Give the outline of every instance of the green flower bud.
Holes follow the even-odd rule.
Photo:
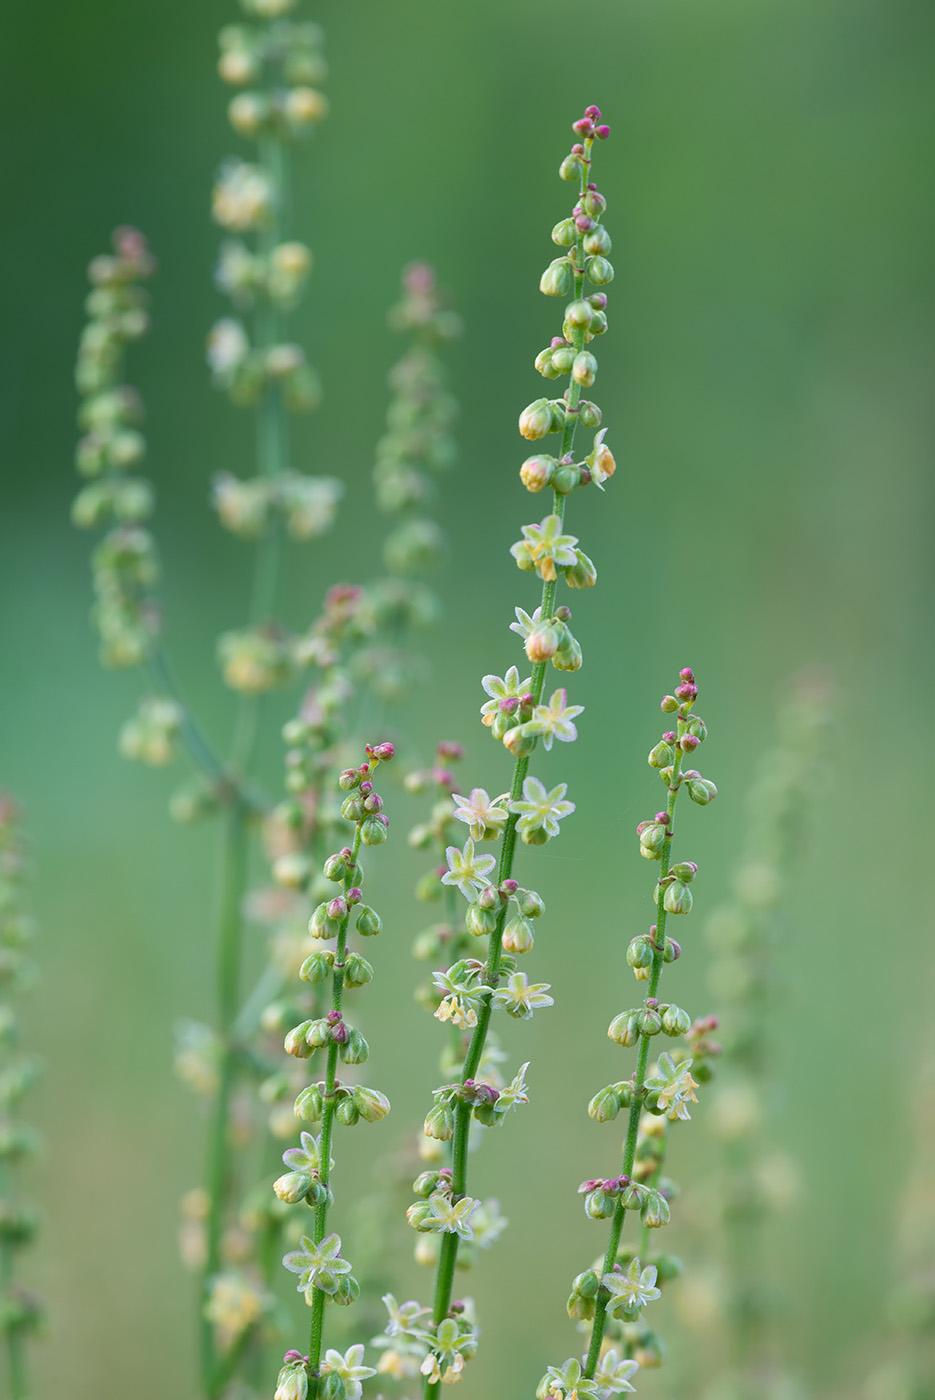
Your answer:
[[[328,880],[336,882],[340,882],[344,880],[347,870],[345,858],[339,853],[336,853],[329,856],[326,860],[323,867],[323,873]]]
[[[688,1012],[672,1003],[662,1014],[662,1029],[665,1034],[671,1036],[685,1036],[691,1027],[692,1019]]]
[[[553,261],[543,273],[540,279],[539,289],[544,295],[562,297],[569,295],[573,287],[573,274],[567,258],[561,258]]]
[[[582,653],[580,645],[566,626],[564,642],[551,658],[553,666],[559,671],[575,671],[582,666]]]
[[[290,1030],[287,1034],[284,1041],[284,1048],[286,1052],[300,1059],[308,1059],[313,1050],[308,1044],[306,1039],[307,1033],[312,1024],[312,1020],[306,1020]]]
[[[452,1109],[448,1103],[443,1101],[433,1106],[424,1120],[424,1131],[427,1137],[442,1141],[449,1141],[453,1134],[454,1121]]]
[[[602,256],[595,256],[588,259],[585,265],[585,270],[589,281],[595,286],[605,286],[611,283],[614,277],[614,269],[612,263],[606,258]]]
[[[388,1098],[379,1091],[359,1085],[353,1090],[353,1099],[361,1118],[368,1122],[375,1122],[380,1120],[388,1114],[391,1106]]]
[[[699,776],[686,779],[686,786],[691,800],[700,805],[706,805],[717,797],[717,788],[712,781]]]
[[[700,716],[692,715],[685,726],[685,733],[697,738],[702,742],[707,738],[707,728]]]
[[[482,908],[475,900],[468,907],[465,918],[467,930],[473,936],[477,937],[486,936],[494,932],[498,921],[498,915],[496,911]]]
[[[307,1087],[299,1094],[295,1101],[294,1110],[295,1117],[303,1121],[313,1122],[319,1122],[323,1114],[323,1100],[320,1086],[315,1084]]]
[[[503,738],[503,744],[515,758],[527,757],[534,751],[538,743],[538,735],[532,730],[530,725],[524,724],[510,728]]]
[[[286,1204],[295,1204],[304,1199],[311,1184],[311,1178],[308,1174],[297,1172],[289,1172],[278,1178],[273,1185],[273,1191],[277,1198]]]
[[[599,1122],[611,1121],[617,1117],[620,1109],[619,1099],[614,1085],[609,1085],[597,1093],[590,1101],[588,1107],[588,1115]]]
[[[339,785],[342,790],[353,790],[359,787],[362,780],[362,775],[359,769],[348,769],[342,771],[339,777]]]
[[[600,427],[602,420],[602,414],[600,408],[591,401],[580,399],[578,407],[578,420],[581,427],[587,429],[596,429]]]
[[[670,1219],[670,1210],[668,1202],[661,1192],[651,1188],[647,1191],[646,1200],[641,1211],[641,1221],[646,1228],[659,1228],[669,1223]]]
[[[309,932],[314,939],[329,940],[337,937],[340,930],[340,921],[330,917],[327,912],[327,903],[323,902],[317,906],[308,924]]]
[[[305,1200],[308,1205],[313,1207],[326,1202],[330,1206],[333,1202],[333,1197],[329,1188],[322,1181],[313,1179],[305,1196]]]
[[[675,713],[679,708],[679,702],[673,695],[666,695],[661,702],[661,709],[663,713]]]
[[[552,349],[550,345],[538,353],[534,365],[535,369],[546,378],[551,379],[559,378],[559,372],[555,367],[552,360]]]
[[[413,1192],[422,1199],[426,1200],[438,1191],[443,1180],[438,1169],[429,1169],[419,1174],[413,1183]]]
[[[382,844],[387,838],[388,819],[383,814],[367,816],[360,824],[360,833],[362,842],[366,845],[371,846]]]
[[[369,1057],[369,1045],[365,1038],[360,1031],[350,1027],[346,1041],[339,1045],[339,1055],[342,1062],[351,1065],[364,1063]]]
[[[319,1400],[345,1400],[346,1392],[345,1382],[337,1371],[328,1370],[319,1378],[317,1393]]]
[[[632,939],[628,947],[626,958],[628,965],[634,968],[648,968],[653,962],[653,950],[650,940],[644,935],[638,935]]]
[[[575,244],[577,236],[577,230],[574,218],[569,217],[561,221],[554,226],[551,235],[552,241],[561,247],[570,247]]]
[[[608,1029],[608,1037],[626,1048],[634,1046],[639,1038],[638,1018],[640,1014],[638,1010],[632,1009],[621,1013],[613,1019]]]
[[[570,588],[589,588],[595,585],[597,581],[597,571],[595,566],[588,556],[576,548],[576,563],[566,567],[564,571],[566,582]]]
[[[587,351],[581,351],[576,355],[572,368],[572,378],[583,387],[590,387],[595,381],[598,368],[598,363],[594,355]]]
[[[662,1028],[662,1018],[658,1011],[650,1008],[644,1008],[638,1012],[637,1025],[640,1035],[653,1036],[659,1033]]]
[[[555,347],[552,353],[552,359],[554,367],[559,373],[564,374],[570,372],[576,353],[572,345],[567,345]]]
[[[370,906],[363,904],[359,907],[355,925],[357,932],[362,936],[376,936],[382,931],[382,921],[379,915]]]
[[[633,1094],[634,1086],[632,1080],[628,1080],[619,1083],[615,1086],[621,1109],[629,1108],[633,1100]]]
[[[621,1198],[621,1202],[625,1209],[632,1210],[641,1209],[645,1201],[647,1193],[647,1188],[639,1183],[631,1183],[626,1189]]]
[[[524,844],[535,846],[547,844],[551,837],[547,830],[543,826],[530,829],[526,829],[521,832],[521,839]]]
[[[674,752],[672,746],[664,741],[660,741],[650,752],[648,759],[649,766],[660,769],[670,766],[674,761]]]
[[[557,467],[553,475],[552,484],[555,491],[562,495],[569,495],[580,483],[580,473],[578,467],[571,464],[567,464]]]
[[[353,793],[344,799],[341,808],[341,814],[344,819],[350,822],[357,822],[361,820],[365,814],[362,797],[358,793]]]
[[[346,1126],[355,1126],[360,1119],[360,1112],[353,1097],[348,1096],[342,1098],[335,1107],[335,1119],[340,1123]]]
[[[670,867],[669,873],[686,883],[693,881],[698,869],[697,864],[693,862],[679,862]]]
[[[583,169],[582,163],[580,157],[574,154],[570,154],[564,158],[561,164],[559,172],[560,178],[567,181],[576,181],[580,180]]]
[[[503,930],[502,941],[502,947],[505,951],[517,954],[527,953],[534,945],[534,935],[531,923],[524,917],[519,915],[507,922]]]
[[[666,886],[663,896],[663,907],[669,914],[686,914],[690,912],[692,907],[692,893],[688,885],[682,880],[676,879]]]
[[[521,414],[519,420],[519,430],[521,435],[528,440],[536,440],[546,436],[552,431],[553,414],[551,406],[548,400],[541,398],[528,405]]]
[[[583,329],[588,326],[593,310],[592,306],[585,300],[581,299],[571,302],[565,309],[565,321],[576,329]]]
[[[585,1297],[573,1291],[569,1297],[566,1305],[568,1314],[572,1320],[589,1321],[594,1317],[596,1310],[596,1301],[592,1298]],[[551,1393],[546,1391],[547,1396]]]
[[[514,897],[520,911],[526,918],[533,919],[542,915],[545,909],[544,901],[536,891],[523,889],[518,889]]]
[[[373,967],[363,956],[356,952],[352,952],[347,955],[345,965],[344,982],[346,986],[356,988],[369,983],[373,977]]]
[[[411,1226],[418,1231],[424,1231],[426,1221],[430,1219],[433,1213],[427,1201],[420,1200],[409,1206],[406,1211],[407,1219]]]
[[[589,255],[606,255],[612,251],[612,240],[606,228],[599,224],[583,235],[583,248],[585,253]]]
[[[579,1274],[573,1281],[573,1290],[583,1298],[596,1298],[600,1287],[600,1277],[592,1268]]]
[[[300,978],[315,985],[319,985],[325,982],[331,974],[333,967],[334,955],[331,951],[314,952],[303,962],[299,974]]]
[[[606,1219],[612,1217],[616,1208],[616,1196],[606,1194],[600,1187],[587,1193],[584,1204],[586,1214],[593,1219]]]
[[[309,1022],[305,1037],[307,1045],[313,1050],[328,1045],[331,1041],[331,1026],[326,1018],[319,1018]]]
[[[670,963],[676,960],[680,955],[680,947],[675,941],[667,937],[665,940],[664,955],[664,963]]]
[[[667,824],[652,821],[639,824],[638,832],[640,844],[640,853],[644,858],[656,860],[661,859],[664,845],[667,838],[669,829]]]

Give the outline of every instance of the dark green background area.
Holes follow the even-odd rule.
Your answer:
[[[464,1286],[480,1303],[486,1340],[466,1383],[473,1395],[530,1394],[543,1367],[575,1350],[563,1306],[569,1280],[604,1244],[573,1192],[580,1178],[614,1167],[618,1134],[584,1116],[590,1092],[625,1071],[603,1028],[632,994],[622,950],[650,918],[651,872],[639,861],[632,827],[656,808],[661,788],[643,758],[659,732],[658,698],[684,663],[696,667],[710,733],[703,765],[722,789],[718,804],[686,815],[681,855],[699,860],[698,911],[723,895],[744,828],[744,793],[786,675],[809,663],[829,667],[839,686],[812,835],[786,910],[778,983],[776,1138],[804,1160],[807,1190],[772,1261],[790,1293],[786,1353],[817,1393],[845,1387],[885,1348],[884,1277],[913,1084],[915,1028],[929,1017],[931,889],[926,777],[931,686],[932,50],[935,11],[926,0],[600,0],[576,9],[547,0],[427,0],[309,4],[328,32],[332,116],[297,164],[296,233],[312,243],[317,265],[296,329],[325,380],[324,408],[296,431],[295,467],[344,477],[349,497],[334,536],[293,556],[286,609],[293,625],[308,623],[328,582],[379,572],[368,476],[386,405],[385,372],[400,350],[384,326],[403,262],[427,256],[454,291],[467,328],[450,361],[462,412],[459,470],[444,482],[440,515],[449,535],[444,626],[430,637],[436,679],[405,717],[412,734],[466,740],[465,782],[500,790],[508,767],[477,722],[478,678],[517,657],[507,622],[536,592],[506,551],[536,509],[520,486],[517,412],[542,391],[532,358],[557,330],[556,306],[535,291],[570,190],[555,178],[573,117],[596,100],[614,132],[597,154],[617,272],[595,390],[620,468],[605,497],[575,496],[569,516],[602,579],[573,605],[587,665],[568,687],[585,707],[579,744],[542,756],[542,776],[567,782],[578,809],[561,842],[523,856],[523,874],[550,903],[529,971],[554,985],[557,1007],[504,1034],[513,1062],[532,1057],[532,1102],[476,1159],[477,1194],[498,1194],[512,1227]],[[136,770],[117,759],[114,734],[135,701],[137,677],[100,673],[89,623],[88,542],[69,527],[75,404],[71,378],[88,262],[122,221],[143,227],[160,259],[153,336],[133,355],[131,375],[145,395],[171,645],[198,710],[222,737],[231,716],[213,661],[214,635],[245,616],[248,547],[222,535],[205,504],[214,471],[250,472],[248,421],[208,388],[203,336],[224,307],[212,285],[211,177],[221,157],[243,148],[226,125],[214,35],[235,13],[217,0],[40,5],[6,0],[0,73],[2,222],[0,662],[0,777],[29,807],[43,963],[31,1035],[48,1065],[36,1111],[46,1142],[30,1186],[46,1221],[29,1277],[51,1301],[51,1336],[37,1356],[36,1395],[191,1395],[191,1291],[174,1258],[177,1197],[200,1178],[201,1124],[169,1069],[172,1025],[181,1015],[210,1016],[212,831],[172,828],[164,809],[176,777]],[[373,860],[391,914],[362,1010],[373,1049],[369,1075],[395,1103],[387,1123],[355,1130],[354,1149],[382,1151],[423,1114],[439,1027],[411,1011],[411,937],[425,918],[407,896],[419,864],[402,838],[415,806],[401,801],[392,841]],[[697,914],[669,992],[696,1013],[708,1008]],[[674,1173],[691,1189],[705,1158],[703,1109],[678,1141]],[[647,1395],[696,1394],[688,1367],[645,1383]],[[429,1288],[404,1261],[398,1297]],[[273,705],[268,776],[279,772]]]

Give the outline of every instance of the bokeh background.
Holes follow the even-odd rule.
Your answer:
[[[360,551],[352,563],[345,533],[295,555],[286,610],[296,625],[312,617],[327,581],[374,574],[369,474],[386,404],[385,371],[398,350],[384,324],[403,262],[426,256],[453,289],[467,326],[449,361],[462,412],[460,467],[444,484],[439,513],[452,542],[442,579],[446,622],[430,637],[436,680],[399,720],[413,735],[464,739],[467,781],[499,790],[507,768],[477,723],[478,675],[510,664],[512,607],[535,591],[505,553],[531,509],[518,480],[517,411],[542,390],[531,361],[554,330],[555,306],[535,291],[570,189],[555,179],[571,119],[596,100],[614,132],[598,153],[617,270],[596,393],[620,468],[605,498],[575,498],[575,527],[602,580],[574,609],[586,659],[573,696],[587,705],[578,744],[547,759],[579,805],[561,842],[529,857],[550,907],[533,958],[561,1004],[506,1035],[511,1056],[533,1059],[534,1102],[476,1160],[478,1192],[498,1194],[513,1227],[469,1281],[486,1317],[487,1341],[466,1382],[472,1394],[530,1393],[544,1366],[574,1349],[563,1306],[569,1280],[602,1245],[573,1188],[616,1158],[615,1132],[585,1118],[586,1097],[622,1069],[603,1029],[632,991],[622,972],[625,941],[647,921],[651,884],[631,831],[657,805],[658,781],[644,763],[658,729],[658,698],[684,663],[696,667],[711,735],[703,757],[722,797],[682,826],[699,864],[698,909],[722,896],[744,831],[744,793],[786,675],[815,662],[835,673],[838,694],[809,838],[785,911],[780,955],[775,1136],[802,1156],[807,1187],[767,1264],[789,1293],[786,1352],[817,1397],[849,1389],[887,1348],[886,1278],[911,1113],[918,1030],[932,1017],[929,737],[931,694],[932,47],[935,11],[925,0],[594,0],[574,12],[552,0],[439,4],[426,0],[321,1],[305,8],[327,28],[332,116],[299,161],[296,231],[313,245],[318,266],[297,327],[325,381],[324,408],[296,433],[296,466],[345,478]],[[47,1144],[31,1183],[46,1220],[29,1278],[50,1299],[52,1329],[37,1354],[36,1393],[85,1399],[128,1389],[139,1400],[192,1395],[191,1285],[175,1261],[177,1197],[199,1179],[202,1127],[196,1107],[170,1074],[171,1026],[181,1015],[209,1016],[213,831],[171,826],[165,804],[178,775],[148,774],[117,758],[115,732],[135,701],[137,678],[100,672],[89,622],[88,541],[69,526],[75,401],[71,377],[88,261],[123,221],[145,229],[160,260],[154,334],[134,355],[132,375],[145,394],[172,651],[204,721],[223,737],[231,714],[214,666],[214,635],[245,616],[247,548],[221,533],[205,504],[213,471],[250,471],[244,420],[207,386],[203,335],[223,307],[210,277],[218,236],[207,215],[218,160],[238,149],[215,73],[215,31],[235,14],[223,0],[88,0],[82,5],[6,0],[0,71],[2,122],[0,778],[28,807],[43,958],[32,1033],[48,1064],[35,1111]],[[374,1080],[391,1093],[394,1115],[354,1144],[385,1151],[424,1110],[438,1025],[411,1012],[410,936],[425,921],[408,896],[419,863],[400,838],[413,809],[402,808],[397,840],[377,854],[394,914],[366,1009]],[[702,951],[690,928],[671,993],[696,1013],[708,1009]],[[678,1138],[673,1173],[689,1186],[705,1167],[703,1115]],[[696,1394],[691,1366],[653,1383],[655,1395]],[[403,1257],[398,1296],[429,1287]],[[280,762],[274,725],[266,759],[272,782]]]

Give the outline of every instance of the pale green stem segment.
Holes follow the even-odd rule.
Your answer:
[[[472,1105],[459,1102],[455,1105],[452,1147],[452,1199],[456,1202],[467,1194],[467,1158]],[[446,1233],[442,1236],[434,1299],[433,1318],[436,1326],[447,1317],[451,1302],[459,1242],[457,1234]],[[476,1075],[484,1049],[491,1015],[490,997],[484,997],[461,1074],[461,1083]],[[494,988],[499,984],[502,952],[502,937],[507,909],[505,904],[501,909],[495,930],[490,936],[484,975],[485,984]],[[581,386],[570,376],[565,423],[560,454],[562,458],[573,451],[577,422],[577,408],[581,392]],[[515,852],[517,816],[511,813],[504,831],[497,874],[498,884],[511,877]],[[521,800],[529,765],[529,756],[516,759],[510,793],[510,802]],[[575,250],[574,298],[579,300],[584,290],[583,236],[578,233]],[[554,614],[557,579],[543,582],[541,601],[541,616],[546,619]],[[534,664],[532,675],[532,692],[535,704],[541,702],[548,662]],[[587,140],[585,146],[580,195],[586,195],[592,140]],[[564,521],[566,496],[553,491],[553,513]],[[437,1400],[442,1382],[425,1380],[424,1393],[426,1400]],[[575,330],[573,340],[576,354],[584,348],[584,327]]]
[[[9,1390],[10,1400],[28,1400],[29,1392],[25,1339],[21,1327],[13,1326],[7,1329],[7,1350]],[[15,1283],[15,1246],[7,1240],[0,1250],[0,1281],[4,1292],[12,1291]],[[12,1198],[12,1173],[7,1162],[0,1163],[0,1199],[5,1201]]]
[[[634,1165],[643,1095],[647,1073],[652,1037],[641,1034],[621,1172],[630,1177]],[[667,805],[669,820],[661,858],[660,882],[668,875],[674,829],[674,816],[680,785],[681,748],[676,744]],[[600,1358],[609,1295],[602,1288],[598,1295],[584,1374],[587,1379],[592,1379]],[[667,912],[664,906],[664,891],[660,889],[657,902],[657,921],[652,964],[647,998],[656,998],[663,966]],[[626,1211],[618,1197],[603,1265],[602,1276],[611,1272],[616,1263]],[[684,721],[679,717],[677,724],[678,737],[684,732]]]
[[[337,1082],[338,1045],[332,1042],[328,1048],[324,1101],[321,1126],[319,1176],[326,1189],[330,1184],[331,1145],[335,1110],[335,1093]],[[312,1294],[309,1354],[309,1368],[313,1400],[317,1392],[322,1349],[325,1293],[317,1287]],[[336,943],[332,988],[331,1009],[340,1013],[342,1007],[347,947],[347,935],[351,912],[350,906],[340,925]],[[317,1246],[327,1235],[328,1200],[326,1195],[315,1209],[313,1239]],[[361,829],[362,823],[358,823],[352,853],[344,883],[345,895],[354,885],[357,865],[361,844]]]
[[[223,874],[218,919],[218,1027],[222,1040],[220,1077],[209,1150],[207,1184],[209,1199],[206,1260],[201,1289],[202,1327],[202,1377],[207,1400],[215,1400],[225,1384],[227,1367],[218,1367],[212,1325],[203,1317],[211,1280],[220,1267],[220,1246],[229,1179],[227,1167],[229,1155],[228,1134],[232,1093],[237,1077],[238,1039],[235,1033],[242,954],[242,903],[246,885],[249,850],[246,824],[250,815],[248,804],[236,799],[226,811],[221,860]],[[288,428],[286,410],[278,385],[269,384],[257,413],[257,463],[260,476],[275,479],[288,469]],[[281,568],[282,534],[278,524],[257,543],[249,620],[256,625],[274,614]],[[238,787],[246,782],[256,754],[262,703],[259,696],[239,697],[228,769]],[[272,216],[259,241],[260,253],[268,254],[282,239],[282,214],[288,195],[284,143],[274,135],[260,142],[260,158],[270,173],[276,194]],[[268,350],[282,338],[282,315],[268,298],[258,304],[255,330],[257,349]]]

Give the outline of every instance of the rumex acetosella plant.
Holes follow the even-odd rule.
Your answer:
[[[536,367],[547,379],[568,379],[561,398],[536,400],[519,415],[520,434],[532,442],[558,435],[557,454],[540,453],[524,461],[519,474],[529,492],[551,491],[552,508],[542,521],[526,526],[511,551],[521,571],[539,575],[540,601],[531,613],[518,607],[512,628],[524,643],[523,676],[518,666],[484,678],[483,722],[515,759],[509,790],[494,798],[480,787],[463,796],[442,780],[453,808],[434,814],[424,838],[429,846],[444,832],[451,817],[467,826],[467,840],[446,847],[443,873],[432,872],[427,879],[459,892],[466,902],[465,930],[481,942],[474,953],[449,961],[435,974],[436,1017],[460,1031],[456,1073],[436,1090],[424,1127],[427,1137],[449,1145],[448,1165],[429,1167],[417,1178],[408,1220],[420,1234],[439,1238],[434,1298],[429,1308],[413,1300],[400,1306],[388,1295],[389,1322],[378,1343],[401,1363],[406,1356],[420,1356],[426,1396],[436,1396],[441,1385],[457,1381],[477,1347],[478,1333],[469,1308],[453,1296],[455,1270],[462,1244],[472,1244],[484,1204],[469,1194],[468,1151],[472,1122],[501,1126],[512,1109],[527,1101],[524,1064],[505,1088],[496,1087],[486,1061],[491,1018],[499,1011],[521,1020],[552,1004],[547,984],[533,983],[516,960],[533,945],[531,920],[543,913],[542,897],[513,878],[518,844],[541,847],[560,833],[560,822],[575,810],[563,781],[548,785],[530,772],[531,757],[577,737],[574,721],[583,707],[569,703],[565,686],[545,694],[550,668],[569,673],[581,667],[581,649],[570,628],[571,610],[557,598],[559,584],[583,589],[596,583],[596,569],[565,528],[566,500],[579,486],[603,486],[616,467],[598,432],[587,457],[575,458],[577,428],[598,429],[601,411],[581,394],[595,382],[598,360],[586,346],[606,329],[606,294],[589,290],[611,282],[610,238],[601,220],[607,203],[591,179],[593,144],[610,133],[594,107],[574,126],[579,139],[561,166],[561,177],[578,185],[573,210],[553,230],[553,240],[566,251],[542,274],[541,291],[567,299],[561,332],[536,359]],[[464,948],[456,921],[448,920],[445,939],[436,930],[425,941]],[[497,855],[481,850],[487,841],[496,843]]]
[[[6,1370],[6,1394],[13,1400],[27,1400],[30,1390],[26,1339],[41,1321],[42,1311],[39,1302],[20,1282],[20,1252],[34,1240],[38,1225],[36,1211],[21,1198],[19,1178],[21,1163],[36,1151],[37,1137],[21,1116],[21,1104],[37,1077],[40,1068],[35,1057],[23,1051],[20,1042],[20,999],[35,980],[35,967],[27,950],[34,934],[33,922],[25,903],[27,860],[17,803],[7,794],[0,791],[0,1328],[5,1354],[0,1373]]]
[[[93,555],[95,611],[103,662],[109,666],[144,668],[146,691],[120,736],[125,755],[162,766],[184,745],[198,772],[173,798],[172,814],[183,821],[217,810],[222,822],[217,920],[216,1011],[213,1028],[190,1027],[179,1052],[179,1068],[207,1097],[211,1120],[204,1185],[186,1200],[185,1253],[199,1270],[202,1394],[217,1397],[232,1381],[260,1372],[272,1304],[270,1292],[278,1221],[249,1201],[268,1148],[258,1124],[269,1111],[252,1091],[266,1085],[259,1015],[280,972],[243,997],[243,935],[248,865],[258,818],[270,806],[254,775],[264,695],[292,680],[303,661],[299,640],[277,618],[283,540],[312,541],[332,526],[342,488],[335,478],[310,476],[295,469],[289,442],[289,414],[316,407],[320,389],[302,350],[289,336],[289,321],[311,267],[311,252],[289,230],[291,147],[324,117],[327,103],[317,87],[326,74],[319,27],[294,18],[295,0],[242,0],[247,22],[222,30],[219,73],[238,90],[228,111],[234,131],[255,144],[251,160],[232,159],[221,169],[213,194],[213,215],[229,236],[221,249],[216,280],[237,313],[214,325],[207,353],[215,381],[237,405],[253,410],[256,448],[252,474],[225,473],[214,480],[213,500],[222,527],[255,543],[247,624],[225,633],[217,647],[224,681],[238,695],[233,730],[226,756],[205,735],[180,692],[164,645],[155,542],[146,522],[155,505],[153,487],[136,473],[145,453],[141,397],[124,383],[124,352],[149,328],[144,282],[155,269],[144,238],[133,229],[117,230],[112,255],[94,260],[77,370],[82,430],[76,464],[87,481],[74,504],[74,520],[81,527],[107,527]]]
[[[299,1146],[288,1149],[282,1158],[289,1171],[278,1179],[274,1187],[277,1198],[290,1205],[309,1207],[313,1213],[308,1234],[301,1234],[299,1248],[286,1254],[282,1264],[299,1279],[297,1286],[310,1308],[310,1334],[308,1355],[293,1349],[286,1353],[276,1392],[277,1400],[304,1400],[312,1380],[312,1393],[333,1400],[360,1394],[360,1381],[377,1373],[363,1364],[364,1343],[355,1343],[344,1354],[324,1346],[325,1308],[331,1304],[350,1305],[361,1291],[342,1250],[341,1236],[329,1229],[329,1212],[334,1201],[332,1144],[335,1126],[353,1127],[361,1121],[378,1122],[390,1111],[389,1099],[379,1090],[345,1083],[338,1077],[339,1063],[355,1067],[369,1059],[369,1045],[359,1029],[344,1020],[344,992],[367,985],[373,978],[373,967],[359,951],[347,947],[351,920],[359,937],[379,935],[383,923],[375,909],[363,901],[362,848],[384,843],[389,825],[374,780],[379,765],[393,758],[393,745],[386,743],[367,747],[367,761],[340,774],[340,789],[347,793],[341,810],[346,822],[354,824],[353,842],[326,858],[322,874],[342,891],[315,908],[308,928],[313,938],[324,945],[305,960],[299,973],[302,979],[314,985],[331,984],[327,1014],[299,1022],[285,1037],[285,1050],[302,1062],[322,1047],[327,1051],[324,1079],[306,1086],[295,1101],[295,1117],[319,1127],[318,1135],[303,1130]]]
[[[650,1233],[669,1223],[674,1186],[664,1175],[668,1121],[687,1121],[697,1086],[711,1075],[710,1061],[719,1048],[707,1038],[714,1024],[709,1017],[695,1022],[683,1008],[660,997],[663,970],[681,956],[680,944],[666,932],[669,919],[691,913],[696,863],[672,859],[678,799],[683,792],[699,805],[707,805],[716,794],[716,786],[696,769],[683,766],[706,737],[706,725],[693,710],[698,691],[691,668],[683,668],[675,693],[662,698],[663,713],[674,716],[675,728],[666,731],[649,756],[650,765],[659,770],[668,792],[666,808],[637,827],[641,855],[660,864],[655,888],[656,920],[647,933],[633,937],[625,958],[647,993],[640,1003],[617,1014],[607,1033],[616,1044],[637,1050],[636,1067],[630,1078],[606,1086],[593,1097],[587,1111],[600,1122],[613,1120],[625,1109],[626,1125],[621,1171],[613,1176],[590,1179],[581,1185],[589,1218],[610,1220],[609,1240],[601,1260],[575,1278],[567,1309],[589,1335],[585,1355],[548,1368],[537,1389],[538,1400],[560,1400],[589,1396],[599,1400],[634,1389],[631,1379],[639,1367],[659,1365],[663,1358],[662,1341],[655,1329],[643,1322],[642,1309],[660,1297],[661,1287],[680,1271],[674,1256],[654,1251]],[[630,1243],[623,1238],[628,1215],[640,1217],[638,1237]],[[672,1048],[657,1050],[662,1035]]]

